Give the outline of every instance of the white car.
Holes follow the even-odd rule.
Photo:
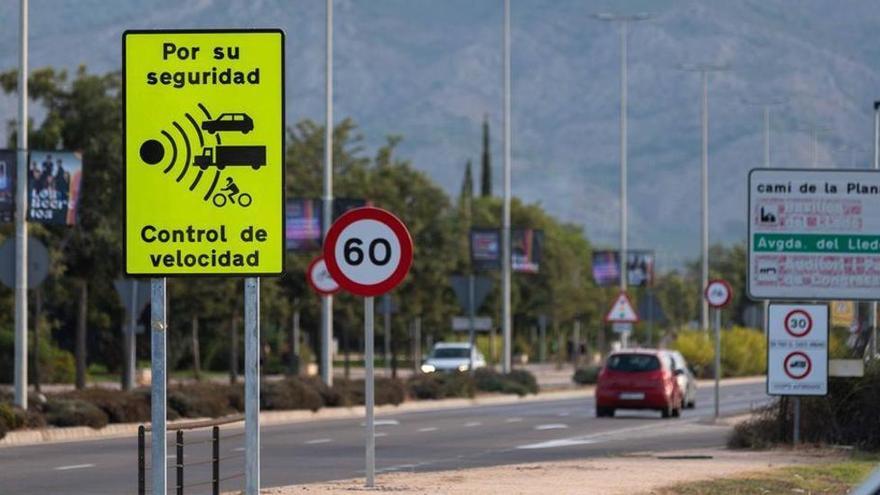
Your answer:
[[[473,365],[475,370],[486,366],[486,362],[484,357],[480,351],[474,348],[468,343],[446,343],[442,342],[434,345],[432,352],[425,360],[421,367],[422,373],[447,372],[464,372],[470,370],[470,358],[473,357]]]

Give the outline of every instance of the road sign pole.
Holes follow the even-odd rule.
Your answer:
[[[475,278],[472,272],[468,278],[468,305],[469,327],[469,342],[471,350],[469,356],[469,372],[473,377],[474,373],[474,362],[475,330]]]
[[[542,315],[539,318],[540,337],[539,350],[539,362],[546,362],[546,341],[547,321],[546,316]]]
[[[16,200],[15,221],[16,227],[15,246],[15,306],[14,310],[15,330],[15,371],[14,376],[15,404],[26,411],[28,402],[27,391],[27,288],[27,225],[26,221],[27,199],[27,148],[28,144],[27,133],[28,109],[27,110],[28,92],[27,78],[28,72],[28,0],[20,0],[20,60],[18,90],[19,95],[17,169],[16,182]]]
[[[503,57],[503,81],[504,147],[502,237],[502,290],[503,294],[502,308],[503,354],[502,364],[503,372],[507,373],[511,371],[512,330],[511,283],[511,102],[510,7],[510,0],[504,0]]]
[[[166,495],[166,489],[166,393],[167,384],[166,375],[166,333],[167,329],[166,308],[166,278],[153,278],[151,282],[151,393],[151,445],[152,491],[153,495]]]
[[[333,52],[333,0],[326,0],[325,55],[325,123],[324,158],[323,182],[324,194],[323,217],[323,232],[325,239],[332,220],[333,194]],[[326,295],[322,297],[321,319],[321,367],[322,381],[330,387],[333,382],[333,363],[331,350],[333,333],[333,295]]]
[[[800,433],[801,411],[800,397],[796,396],[793,399],[793,445],[797,446],[800,442]]]
[[[384,337],[383,341],[384,359],[384,369],[386,378],[391,376],[391,297],[389,294],[385,294],[383,298],[383,315]]]
[[[256,277],[247,277],[245,281],[245,431],[245,475],[246,495],[258,495],[260,486],[260,444],[259,421],[260,395],[259,388],[260,368],[259,364],[260,316],[260,279]]]
[[[874,156],[873,163],[874,170],[880,169],[880,101],[874,101],[874,126],[873,149]],[[878,335],[877,328],[877,315],[878,305],[876,301],[872,301],[870,307],[870,324],[872,329],[871,350],[871,360],[875,359],[877,354],[877,339]]]
[[[137,319],[139,282],[136,280],[131,280],[131,292],[130,294],[131,300],[129,320],[126,331],[125,353],[126,361],[126,373],[124,387],[125,390],[130,390],[134,387],[136,371],[136,333]]]
[[[721,335],[720,331],[721,327],[721,309],[716,307],[715,312],[714,324],[715,336],[715,355],[714,378],[714,418],[717,420],[720,416],[720,387],[721,365]]]
[[[375,436],[374,413],[374,297],[364,297],[365,353],[365,404],[366,428],[365,457],[366,487],[373,488],[375,480]]]

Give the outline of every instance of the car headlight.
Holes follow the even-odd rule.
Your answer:
[[[463,364],[458,366],[458,371],[463,372],[467,371],[469,369],[469,365],[467,364]]]
[[[423,364],[420,368],[423,373],[431,373],[435,371],[436,370],[435,366],[434,366],[430,364]]]

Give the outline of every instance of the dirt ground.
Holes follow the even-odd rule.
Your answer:
[[[820,463],[839,456],[826,451],[783,451],[751,452],[720,450],[701,450],[639,455],[558,462],[524,464],[450,471],[419,473],[394,472],[378,474],[376,487],[369,489],[363,487],[364,479],[357,479],[262,490],[262,493],[276,495],[324,495],[380,492],[404,495],[410,494],[487,495],[545,494],[649,495],[655,489],[684,482],[734,476],[786,466]]]

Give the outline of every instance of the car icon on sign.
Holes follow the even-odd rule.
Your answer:
[[[245,113],[223,113],[215,119],[203,121],[201,125],[202,129],[212,134],[221,131],[239,131],[246,134],[254,128],[253,120]]]

